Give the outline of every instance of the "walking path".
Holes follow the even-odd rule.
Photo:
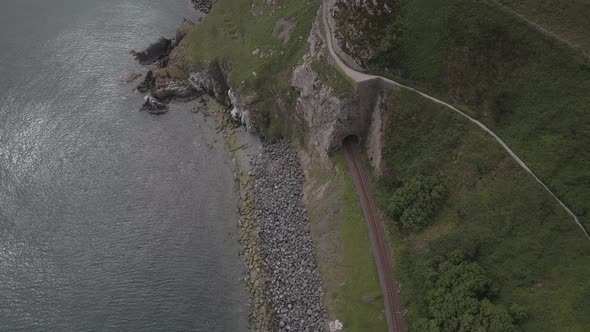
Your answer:
[[[590,239],[590,235],[578,218],[564,202],[552,192],[544,182],[539,179],[536,175],[526,164],[521,158],[517,156],[501,138],[484,124],[449,104],[436,98],[426,94],[416,89],[384,77],[362,73],[355,70],[346,65],[336,53],[333,48],[332,31],[328,21],[328,9],[326,4],[326,0],[324,0],[322,7],[323,24],[325,31],[325,39],[331,56],[342,71],[348,76],[356,82],[360,82],[375,79],[377,79],[393,87],[397,87],[415,92],[423,97],[448,108],[474,123],[491,136],[503,147],[506,152],[547,191],[574,220],[588,239]]]

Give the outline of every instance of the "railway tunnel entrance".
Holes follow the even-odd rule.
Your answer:
[[[349,134],[344,136],[342,143],[342,148],[354,186],[358,195],[367,226],[373,255],[377,269],[380,284],[383,294],[384,308],[389,332],[401,332],[405,331],[404,310],[399,294],[398,286],[394,278],[392,262],[383,226],[382,221],[371,191],[370,179],[362,163],[360,144],[360,135],[356,134]]]
[[[359,146],[361,142],[361,138],[360,135],[353,133],[345,136],[342,141],[342,147],[353,146]]]

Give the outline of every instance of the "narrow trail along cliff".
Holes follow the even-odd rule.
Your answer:
[[[340,57],[335,51],[333,47],[333,34],[332,29],[329,24],[328,18],[329,12],[327,0],[324,0],[322,6],[322,20],[324,28],[324,34],[330,55],[338,66],[343,72],[357,83],[369,80],[380,80],[387,86],[409,90],[414,92],[461,115],[462,117],[466,118],[478,126],[485,131],[496,140],[518,165],[533,177],[559,204],[574,220],[587,238],[590,239],[590,235],[570,208],[555,194],[549,188],[526,164],[498,135],[478,120],[470,116],[451,105],[443,101],[422,92],[416,89],[384,77],[362,73],[349,67]]]
[[[371,247],[377,268],[381,288],[383,293],[385,313],[389,332],[400,332],[405,331],[405,325],[403,313],[404,311],[400,298],[397,285],[394,280],[394,276],[390,254],[390,250],[388,246],[383,233],[383,229],[379,214],[372,196],[367,175],[359,161],[360,159],[359,145],[353,142],[344,142],[343,148],[348,166],[360,199],[361,205],[368,228],[369,235],[371,242]]]

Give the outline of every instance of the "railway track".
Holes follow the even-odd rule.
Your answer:
[[[348,166],[360,199],[362,208],[368,228],[371,242],[371,246],[378,272],[380,284],[383,294],[385,313],[388,325],[388,332],[401,332],[405,331],[404,310],[401,302],[397,285],[395,282],[391,260],[390,251],[384,236],[383,229],[379,214],[371,195],[368,178],[359,162],[359,158],[360,154],[358,145],[351,143],[345,143],[343,148]]]

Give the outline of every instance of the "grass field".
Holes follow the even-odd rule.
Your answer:
[[[413,93],[402,90],[388,95],[387,128],[385,135],[384,159],[386,172],[379,185],[379,200],[382,205],[401,184],[417,175],[438,176],[445,182],[449,192],[448,202],[434,219],[432,225],[424,231],[404,236],[394,231],[398,275],[402,283],[402,294],[409,310],[407,317],[411,327],[419,318],[427,316],[425,286],[431,278],[428,267],[436,257],[458,248],[472,254],[498,288],[497,296],[491,299],[495,303],[509,305],[514,303],[526,307],[530,317],[521,325],[525,331],[590,331],[590,307],[587,302],[590,291],[590,243],[555,201],[500,148],[492,138],[456,114]]]
[[[294,135],[300,128],[291,128],[290,124],[296,122],[279,112],[285,108],[292,108],[293,94],[290,90],[289,83],[293,67],[301,61],[308,47],[307,39],[321,0],[282,0],[273,5],[263,0],[246,1],[242,0],[217,0],[212,10],[187,36],[181,44],[190,60],[196,63],[206,63],[216,60],[223,60],[230,64],[231,68],[229,79],[231,87],[240,91],[242,95],[257,96],[260,111],[253,120],[257,127],[261,128],[269,138],[301,136],[304,134]],[[289,115],[295,112],[282,112]]]
[[[288,84],[288,77],[293,65],[300,61],[307,48],[307,41],[313,20],[320,4],[320,0],[286,0],[278,2],[278,5],[270,6],[263,0],[246,1],[242,0],[217,0],[212,10],[184,41],[183,45],[194,62],[207,62],[217,58],[227,60],[232,66],[230,81],[235,86],[240,86],[244,82],[256,80],[261,77],[270,78],[283,81],[283,85]],[[272,33],[282,31],[276,24],[280,18],[291,21],[295,24],[287,42]],[[251,13],[256,10],[256,17]]]
[[[313,197],[309,209],[312,231],[318,252],[318,257],[323,285],[327,295],[326,300],[330,318],[340,320],[344,325],[346,331],[387,331],[387,326],[383,311],[383,302],[376,268],[370,247],[368,232],[357,196],[344,159],[340,153],[331,158],[337,167],[333,170],[319,171],[305,180],[313,183],[313,193],[323,193]]]
[[[351,95],[354,87],[354,82],[347,76],[342,73],[335,67],[327,63],[320,61],[315,61],[311,63],[312,69],[318,74],[322,82],[326,84],[333,90],[333,94],[338,97],[341,98],[347,97]]]
[[[539,33],[514,15],[510,15],[496,4],[488,1],[458,0],[441,1],[437,0],[401,0],[400,13],[396,18],[396,29],[394,49],[382,51],[373,61],[372,71],[404,81],[454,104],[481,120],[507,142],[511,147],[531,168],[582,220],[586,228],[590,228],[590,143],[590,60],[579,52]],[[531,7],[538,1],[512,2]],[[585,10],[578,0],[570,4]],[[590,11],[585,11],[583,17],[590,17]]]
[[[499,3],[511,9],[530,20],[540,25],[553,33],[579,47],[586,52],[590,52],[590,20],[588,19],[590,14],[590,2],[583,0],[570,0],[566,1],[554,0],[498,0]]]

